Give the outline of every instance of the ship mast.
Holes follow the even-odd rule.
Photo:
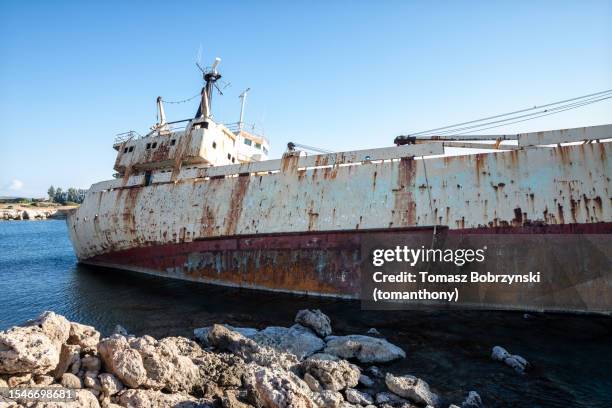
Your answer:
[[[205,70],[197,63],[198,68],[202,71],[203,77],[205,81],[205,85],[202,89],[201,94],[201,102],[195,117],[196,119],[200,118],[209,119],[212,113],[211,110],[213,89],[216,85],[214,84],[221,78],[221,74],[217,71],[217,67],[221,61],[221,59],[217,57],[209,70]]]
[[[241,100],[241,104],[240,117],[238,124],[240,132],[243,128],[244,123],[243,121],[244,115],[244,111],[247,93],[251,90],[248,88],[242,92],[239,96]]]

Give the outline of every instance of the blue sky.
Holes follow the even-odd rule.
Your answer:
[[[94,182],[111,178],[115,152],[111,146],[115,134],[131,129],[144,133],[155,121],[155,99],[159,94],[168,100],[181,100],[200,92],[201,77],[193,64],[201,44],[203,62],[209,64],[216,55],[222,58],[221,72],[230,85],[212,106],[217,119],[228,123],[238,120],[240,91],[250,86],[245,120],[263,126],[272,144],[272,157],[281,156],[288,140],[338,151],[391,145],[396,135],[468,120],[612,88],[612,3],[604,1],[412,2],[407,1],[211,2],[85,2],[1,1],[0,6],[0,111],[3,124],[0,139],[0,195],[44,196],[48,185],[87,187]],[[592,125],[612,122],[612,103],[608,101],[584,108],[494,130],[503,133]],[[197,102],[166,106],[168,120],[189,118],[195,113]]]

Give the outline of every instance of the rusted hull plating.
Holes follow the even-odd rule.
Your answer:
[[[144,186],[138,177],[101,183],[93,186],[81,207],[68,218],[70,234],[78,257],[81,261],[181,278],[249,287],[345,296],[354,296],[359,285],[357,256],[360,232],[413,228],[429,230],[433,225],[446,226],[451,231],[492,232],[501,229],[519,232],[533,227],[546,228],[585,225],[600,231],[612,220],[610,142],[440,158],[388,160],[350,165],[319,163],[304,169],[296,157],[284,158],[278,169],[265,172],[232,174],[229,168],[185,169],[173,180],[163,174],[156,176],[152,185]],[[319,239],[335,247],[314,250],[306,248],[317,233],[325,234]],[[256,241],[264,246],[254,249],[247,247]],[[275,242],[286,247],[274,250]]]

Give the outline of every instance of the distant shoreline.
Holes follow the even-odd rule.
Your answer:
[[[69,211],[78,208],[78,206],[56,205],[35,206],[29,205],[4,203],[6,204],[0,204],[0,221],[31,220],[64,219]]]

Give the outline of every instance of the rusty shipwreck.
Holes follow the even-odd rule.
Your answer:
[[[482,235],[501,237],[497,249],[526,269],[535,258],[552,264],[557,280],[551,277],[547,289],[529,297],[494,289],[474,293],[471,303],[494,307],[604,311],[610,306],[612,287],[609,239],[612,228],[611,145],[612,125],[512,135],[472,137],[476,144],[444,137],[415,140],[394,147],[316,155],[289,151],[279,160],[267,160],[268,140],[245,128],[242,119],[231,127],[216,122],[210,115],[211,95],[219,75],[215,65],[203,73],[206,81],[197,114],[177,130],[178,122],[166,122],[162,103],[158,99],[159,121],[146,136],[124,135],[114,143],[116,179],[92,184],[82,205],[66,219],[77,257],[82,263],[215,284],[278,291],[356,298],[360,296],[361,243],[371,237],[400,236],[412,241],[438,235],[439,242],[458,244]],[[442,157],[448,148],[488,148],[486,153]],[[590,250],[602,255],[585,261],[584,254]],[[548,251],[533,251],[545,241]],[[606,238],[605,244],[590,239],[594,236]],[[492,145],[479,139],[496,140]]]

